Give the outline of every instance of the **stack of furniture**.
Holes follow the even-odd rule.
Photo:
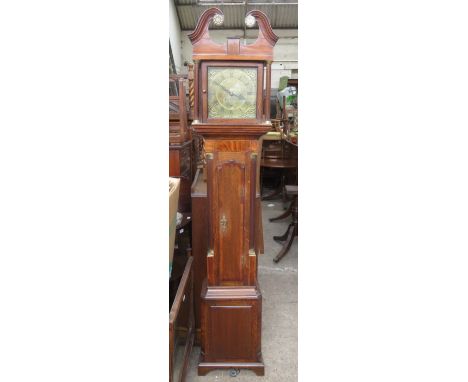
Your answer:
[[[285,203],[287,199],[285,188],[285,184],[297,184],[297,160],[298,154],[296,141],[292,140],[291,128],[294,121],[293,115],[297,110],[297,106],[287,105],[286,101],[286,97],[282,97],[280,106],[280,102],[276,98],[276,117],[274,123],[276,134],[270,133],[263,137],[261,168],[262,200],[272,200],[280,196],[282,197],[283,203]],[[273,192],[266,194],[263,191],[264,180],[276,180],[276,187]],[[288,79],[284,78],[285,85],[298,87],[298,79]]]
[[[169,81],[169,89],[170,93],[169,98],[169,176],[179,178],[181,181],[180,185],[179,204],[179,212],[189,213],[191,209],[190,188],[193,177],[192,150],[192,140],[188,123],[188,117],[189,111],[186,99],[186,76],[176,75],[171,75]]]
[[[297,103],[287,107],[285,97],[282,98],[282,108],[279,107],[279,103],[277,100],[277,120],[280,125],[280,134],[268,138],[268,134],[264,139],[261,164],[262,178],[262,186],[267,178],[272,178],[277,180],[277,186],[275,190],[269,194],[263,196],[263,200],[271,200],[281,196],[284,206],[288,200],[290,202],[286,212],[277,217],[270,219],[270,222],[281,220],[291,216],[292,220],[284,234],[272,237],[275,241],[283,246],[273,260],[277,264],[288,252],[294,240],[298,235],[298,184],[297,167],[298,163],[297,126]],[[298,83],[298,79],[289,79],[286,86],[295,86],[297,90]]]
[[[193,259],[191,255],[191,202],[190,189],[193,176],[193,142],[189,126],[190,117],[186,91],[187,76],[177,75],[170,75],[169,84],[169,175],[174,178],[178,178],[180,182],[178,205],[178,211],[180,219],[175,227],[174,252],[171,275],[169,282],[169,323],[170,381],[181,382],[185,380],[190,354],[194,341],[195,327],[193,305],[194,298],[193,293]]]

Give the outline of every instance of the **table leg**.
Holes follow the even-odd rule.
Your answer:
[[[276,199],[276,196],[280,195],[282,193],[281,188],[279,188],[277,189],[268,195],[262,197],[262,200],[269,200]]]
[[[292,214],[292,210],[291,205],[284,213],[274,218],[270,218],[269,221],[272,222],[284,219],[285,218]]]
[[[293,228],[294,223],[290,223],[286,231],[283,235],[279,236],[273,236],[273,239],[277,242],[283,242],[287,239],[289,232],[291,228],[292,226]]]
[[[286,234],[289,234],[281,250],[278,254],[273,260],[277,264],[286,254],[289,250],[292,244],[294,239],[297,235],[297,225],[295,224],[291,224],[288,228]]]
[[[289,250],[292,244],[295,237],[298,236],[298,200],[296,195],[291,203],[290,209],[293,217],[293,221],[288,227],[287,231],[281,236],[274,236],[273,239],[278,242],[284,242],[282,249],[274,259],[273,261],[276,263],[283,257],[284,257]]]

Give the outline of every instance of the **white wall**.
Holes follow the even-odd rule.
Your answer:
[[[179,20],[177,14],[176,8],[173,0],[169,0],[169,38],[176,67],[177,73],[180,73],[181,70],[183,70],[183,63],[181,51],[181,33]]]
[[[274,60],[272,66],[272,89],[278,88],[279,78],[286,75],[292,78],[292,69],[298,69],[298,32],[295,28],[291,30],[274,30],[275,34],[277,34],[279,38],[274,49]],[[210,30],[210,35],[213,40],[220,43],[225,43],[228,37],[244,37],[243,30]],[[182,31],[181,36],[182,42],[181,47],[182,65],[185,62],[192,63],[192,46],[187,36],[191,31]],[[247,30],[245,43],[253,43],[257,36],[258,30]],[[181,73],[186,73],[188,68],[186,66],[182,66]]]

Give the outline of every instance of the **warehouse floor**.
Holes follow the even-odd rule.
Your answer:
[[[262,336],[262,349],[265,366],[265,377],[258,377],[250,370],[243,370],[235,377],[229,377],[229,370],[215,370],[202,377],[197,376],[197,364],[200,352],[200,347],[194,347],[191,356],[189,368],[186,378],[187,382],[198,381],[203,382],[220,381],[241,382],[248,381],[281,382],[293,382],[297,381],[298,370],[297,365],[298,350],[297,346],[298,324],[298,262],[297,237],[290,250],[277,265],[272,260],[282,247],[271,238],[275,235],[282,235],[286,230],[291,220],[291,216],[279,222],[269,222],[269,218],[275,217],[284,212],[282,203],[279,199],[273,201],[263,201],[263,223],[265,247],[265,254],[259,257],[258,277],[263,299]]]

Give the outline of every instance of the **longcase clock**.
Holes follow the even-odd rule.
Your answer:
[[[247,27],[258,23],[259,33],[257,40],[249,45],[242,45],[239,38],[229,38],[225,44],[214,43],[209,37],[209,23],[222,24],[224,16],[219,8],[210,8],[202,14],[195,29],[189,36],[193,46],[195,97],[192,129],[203,137],[204,141],[207,176],[208,216],[209,235],[207,257],[207,277],[202,287],[201,298],[201,355],[197,373],[202,376],[213,369],[251,369],[258,375],[264,375],[264,366],[261,350],[261,324],[262,302],[260,289],[257,279],[257,265],[258,245],[255,233],[255,224],[257,217],[256,200],[259,196],[259,186],[257,179],[259,137],[271,129],[270,114],[270,101],[271,64],[273,57],[273,48],[278,38],[273,32],[265,14],[257,10],[250,11],[246,16]]]

